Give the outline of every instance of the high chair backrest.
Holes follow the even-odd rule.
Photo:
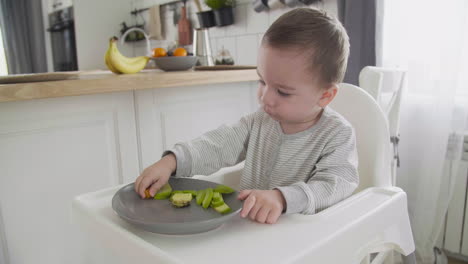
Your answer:
[[[386,115],[389,124],[390,136],[398,136],[399,132],[400,108],[402,96],[406,81],[406,71],[401,69],[387,68],[371,66],[366,66],[361,71],[359,77],[359,86],[371,95],[375,99]]]
[[[330,105],[331,108],[335,110],[347,119],[353,126],[355,130],[359,163],[360,183],[355,193],[369,187],[386,187],[391,186],[390,165],[390,138],[385,115],[374,99],[370,95],[360,88],[351,84],[341,83],[339,87],[337,95]]]

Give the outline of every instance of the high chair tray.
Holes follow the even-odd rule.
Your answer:
[[[213,208],[204,208],[193,200],[189,206],[182,208],[175,208],[168,199],[157,200],[155,199],[143,199],[134,191],[134,182],[119,189],[113,197],[112,202],[112,208],[121,218],[133,224],[138,227],[154,233],[171,234],[189,234],[205,232],[221,226],[224,222],[228,221],[238,213],[242,207],[242,202],[237,199],[238,192],[223,195],[224,202],[231,208],[231,212],[224,214],[217,213]],[[215,188],[218,184],[208,181],[190,178],[181,178],[171,177],[168,182],[174,190],[200,190],[208,188]]]
[[[114,195],[123,185],[82,195],[75,198],[72,205],[73,220],[90,240],[102,246],[95,249],[101,263],[155,263],[219,263],[220,259],[225,263],[318,263],[358,263],[376,245],[396,242],[404,247],[399,248],[405,255],[414,251],[414,244],[401,242],[400,238],[412,233],[409,224],[405,222],[407,215],[406,195],[401,189],[393,187],[385,188],[369,188],[315,215],[283,215],[275,225],[261,224],[242,218],[238,214],[219,228],[203,233],[188,235],[167,235],[151,233],[135,227],[123,220],[112,210],[111,200]],[[403,225],[405,234],[400,233]]]

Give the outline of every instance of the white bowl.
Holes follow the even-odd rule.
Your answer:
[[[159,68],[165,71],[179,71],[191,69],[197,63],[198,59],[198,57],[194,56],[168,56],[166,57],[156,57],[152,58],[155,62],[158,68]]]

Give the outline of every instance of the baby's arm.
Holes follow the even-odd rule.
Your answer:
[[[230,126],[224,125],[217,129],[206,133],[200,137],[185,143],[178,143],[173,150],[164,152],[162,159],[144,170],[142,174],[135,180],[135,190],[143,199],[145,196],[145,190],[149,188],[150,195],[153,196],[168,180],[171,175],[175,172],[178,177],[188,177],[197,174],[208,175],[218,170],[223,167],[235,165],[245,159],[248,137],[253,118],[253,114],[243,118],[237,124]]]
[[[293,213],[314,214],[350,196],[357,187],[359,183],[359,178],[357,169],[358,165],[358,159],[354,131],[351,126],[343,126],[332,138],[326,145],[319,160],[316,165],[311,177],[307,182],[297,182],[290,186],[276,188],[281,191],[286,201],[286,213]]]
[[[232,166],[237,164],[245,159],[248,141],[252,122],[255,113],[242,118],[235,125],[224,125],[214,130],[210,131],[195,139],[189,142],[177,143],[173,149],[164,153],[174,153],[177,159],[177,164],[176,177],[190,177],[194,175],[208,175],[213,173],[224,167]]]

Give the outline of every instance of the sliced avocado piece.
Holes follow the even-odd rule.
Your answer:
[[[174,194],[179,193],[188,193],[192,194],[192,198],[195,198],[197,194],[197,191],[193,190],[173,190],[171,193],[171,198]],[[171,199],[170,197],[169,199]]]
[[[176,207],[185,207],[189,205],[190,205],[192,198],[192,194],[190,193],[174,193],[171,198],[172,204]]]
[[[219,213],[223,214],[228,213],[232,210],[231,209],[226,203],[223,203],[223,204],[219,206],[213,207],[215,211],[216,210]]]
[[[211,204],[209,205],[212,207],[216,207],[221,205],[225,202],[224,201],[222,196],[223,195],[218,192],[214,192]]]
[[[224,204],[226,202],[222,201],[216,201],[213,199],[210,206],[213,207],[217,207]]]
[[[166,183],[156,194],[154,197],[154,199],[162,200],[165,199],[169,198],[171,196],[172,188],[169,183]]]
[[[203,199],[202,206],[202,207],[206,209],[207,208],[208,208],[211,203],[213,197],[213,193],[214,193],[212,188],[208,188],[207,190],[206,188],[206,193]]]
[[[213,196],[213,201],[224,201],[221,193],[214,191]]]
[[[235,192],[235,190],[225,185],[219,184],[221,185],[217,185],[214,189],[215,192],[218,192],[222,194],[227,194]]]
[[[196,199],[196,203],[199,205],[201,205],[204,199],[206,192],[206,190],[204,189],[202,190],[197,191]]]
[[[197,195],[197,191],[193,190],[184,190],[181,192],[186,193],[191,193],[194,199]]]

